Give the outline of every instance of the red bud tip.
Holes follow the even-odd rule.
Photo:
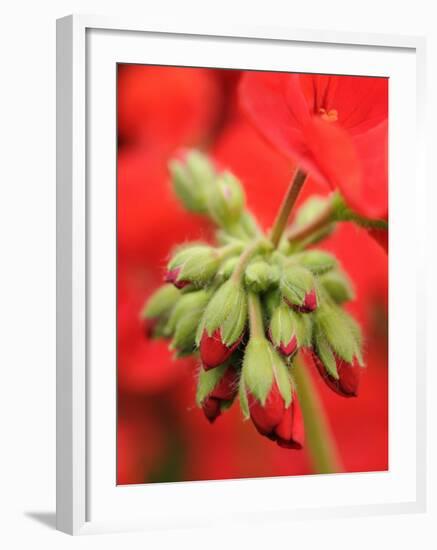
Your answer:
[[[221,415],[221,405],[220,400],[209,397],[202,403],[202,409],[206,417],[210,423],[213,423],[217,417]]]
[[[220,329],[216,329],[210,337],[205,330],[200,343],[200,354],[204,369],[207,370],[218,366],[224,363],[238,346],[242,338],[242,336],[230,347],[226,346],[222,341]]]
[[[294,334],[288,344],[281,343],[279,347],[275,345],[275,344],[272,337],[271,331],[269,328],[268,335],[269,339],[275,347],[283,356],[288,357],[292,356],[297,350],[298,346],[298,344],[296,336]]]
[[[178,280],[178,277],[180,272],[180,268],[176,268],[170,271],[169,271],[165,274],[164,281],[168,283],[172,283],[176,288],[181,289],[185,287],[190,284],[190,281],[182,280]]]
[[[253,422],[259,433],[276,442],[280,446],[284,448],[299,449],[303,448],[304,434],[304,427],[302,413],[298,403],[296,394],[293,395],[293,399],[290,406],[286,408],[282,396],[276,383],[274,383],[267,398],[264,407],[252,394],[248,394],[250,415]]]
[[[217,417],[221,415],[221,405],[223,401],[232,401],[235,397],[238,391],[238,378],[234,367],[230,366],[226,371],[224,375],[218,384],[205,400],[202,404],[203,411],[207,419],[212,423],[216,420]]]
[[[295,310],[300,312],[303,313],[310,313],[317,309],[318,305],[317,299],[317,295],[314,289],[313,289],[305,295],[304,303],[300,306],[292,306]]]
[[[344,397],[357,397],[360,379],[361,368],[356,359],[355,358],[352,364],[348,363],[336,355],[335,355],[337,371],[340,378],[336,379],[329,374],[324,367],[323,363],[315,353],[313,353],[314,362],[319,372],[327,385],[336,393]]]

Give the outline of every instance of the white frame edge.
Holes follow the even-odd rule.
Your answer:
[[[56,90],[57,148],[56,153],[57,207],[57,299],[56,438],[56,500],[57,530],[74,535],[95,532],[87,518],[87,438],[86,421],[87,382],[86,361],[87,353],[86,330],[87,305],[86,296],[86,221],[87,217],[86,194],[86,32],[90,28],[174,34],[191,34],[250,39],[283,40],[405,48],[413,48],[416,52],[418,96],[417,114],[418,122],[418,177],[425,178],[425,145],[424,141],[425,111],[426,37],[296,29],[234,26],[228,30],[194,25],[183,30],[170,24],[144,23],[100,16],[70,15],[57,20]],[[422,512],[426,510],[426,393],[425,322],[422,311],[417,328],[419,342],[417,362],[424,367],[418,371],[417,382],[418,402],[417,421],[421,428],[417,433],[417,498],[415,503],[395,504],[388,507],[375,507],[374,513]],[[370,514],[366,506],[365,510],[341,508],[343,516]],[[419,281],[424,281],[425,261],[424,250],[420,250]],[[418,304],[423,303],[426,290],[421,283],[417,288]],[[124,526],[114,525],[116,531],[140,527],[129,523]],[[310,517],[321,517],[316,510]]]

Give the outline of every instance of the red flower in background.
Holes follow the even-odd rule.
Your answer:
[[[251,120],[264,136],[280,151],[297,162],[300,167],[316,179],[340,190],[351,208],[361,215],[371,218],[385,218],[387,214],[387,141],[388,79],[345,76],[333,76],[251,72],[244,75],[240,87],[242,105]]]

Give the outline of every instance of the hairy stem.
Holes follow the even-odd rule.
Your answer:
[[[314,469],[316,473],[330,473],[341,472],[342,468],[339,456],[333,436],[320,398],[318,392],[302,359],[298,359],[293,370],[294,376],[296,382],[299,399],[304,417],[306,445],[308,449]]]
[[[270,234],[270,239],[274,247],[277,248],[288,221],[292,209],[306,179],[307,175],[304,171],[297,169],[291,182],[280,208]]]
[[[264,327],[262,311],[259,296],[252,292],[248,292],[248,309],[250,329],[250,333],[251,337],[264,337]]]

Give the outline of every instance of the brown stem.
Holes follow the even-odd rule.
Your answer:
[[[298,168],[295,173],[291,183],[284,198],[273,226],[271,232],[270,239],[275,249],[277,248],[288,221],[289,216],[307,176],[305,172]]]
[[[334,211],[334,206],[333,202],[329,202],[316,218],[315,218],[310,222],[302,226],[298,227],[291,227],[286,234],[288,241],[292,242],[304,240],[304,239],[322,228],[332,222],[332,218]]]

